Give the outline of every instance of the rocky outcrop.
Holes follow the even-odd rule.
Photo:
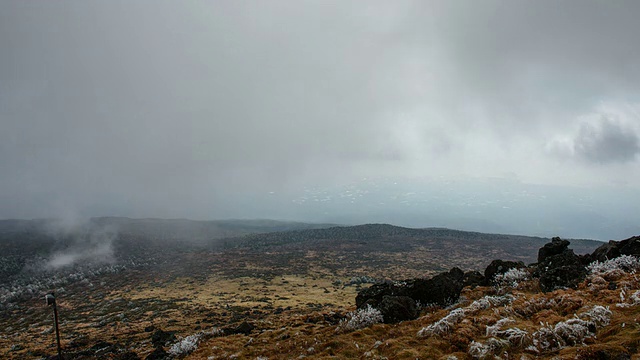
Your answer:
[[[620,241],[616,241],[612,240],[596,249],[591,255],[592,260],[601,262],[618,257],[622,255],[632,255],[640,257],[640,236],[636,236]]]
[[[160,348],[167,345],[172,342],[176,340],[175,332],[171,331],[164,331],[161,329],[157,329],[152,333],[151,337],[151,341],[152,345],[156,348]]]
[[[464,272],[456,267],[447,272],[439,274],[429,279],[416,278],[402,281],[378,283],[360,291],[356,298],[356,305],[360,309],[369,305],[381,311],[386,322],[391,323],[414,319],[419,315],[416,309],[418,303],[425,305],[447,306],[457,301],[463,288],[467,286],[491,285],[495,276],[516,268],[528,268],[523,262],[494,260],[487,267],[483,274],[477,271]],[[577,255],[569,247],[570,241],[555,237],[538,251],[538,263],[528,266],[533,270],[533,276],[538,278],[541,290],[547,292],[562,288],[575,288],[587,275],[586,266],[594,260],[605,261],[623,255],[631,255],[640,256],[640,235],[621,241],[611,241],[595,250],[593,254]],[[609,285],[615,287],[616,283]]]
[[[493,260],[490,264],[484,271],[485,285],[488,285],[492,282],[494,277],[499,274],[503,274],[509,270],[515,268],[524,268],[525,264],[522,262],[509,261],[497,260]]]
[[[382,301],[378,304],[377,308],[382,314],[385,323],[396,323],[402,321],[416,319],[419,315],[416,303],[412,298],[405,296],[392,296],[384,295]]]
[[[539,248],[537,261],[539,263],[552,256],[558,255],[562,253],[567,250],[570,243],[568,240],[563,240],[558,237],[553,237],[551,242],[546,244],[540,249]]]
[[[241,334],[245,335],[249,335],[255,328],[255,326],[251,324],[246,321],[244,321],[236,327],[231,327],[223,328],[222,330],[225,335]]]
[[[429,279],[413,279],[396,282],[388,282],[375,284],[368,288],[360,291],[356,298],[356,306],[360,308],[370,305],[384,313],[380,307],[386,297],[391,297],[385,301],[388,306],[394,309],[399,308],[401,304],[405,304],[407,308],[406,314],[413,314],[410,305],[406,305],[410,298],[414,303],[414,308],[417,301],[423,304],[431,304],[443,306],[449,305],[457,301],[463,288],[464,272],[458,268],[454,268],[447,272],[439,274]],[[413,318],[417,317],[417,313],[411,317]],[[390,299],[395,297],[403,299]],[[402,311],[396,312],[399,315]]]
[[[468,286],[472,288],[483,285],[486,283],[486,279],[484,275],[478,271],[469,271],[464,274],[463,281],[463,287],[467,287]]]
[[[433,304],[445,306],[454,303],[458,299],[463,286],[464,272],[458,268],[453,268],[448,272],[439,274],[429,279],[425,279],[419,278],[395,282],[388,282],[375,284],[370,287],[359,292],[356,298],[356,304],[358,308],[361,308],[367,303],[375,307],[380,303],[385,295],[390,296],[406,296],[423,304]]]
[[[575,254],[572,250],[567,249],[562,253],[548,257],[543,261],[538,264],[534,275],[539,277],[541,291],[548,292],[560,288],[576,288],[579,283],[584,279],[587,274],[587,270],[580,257]]]

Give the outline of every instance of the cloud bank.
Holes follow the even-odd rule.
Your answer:
[[[529,183],[591,186],[608,185],[640,176],[637,153],[640,94],[640,49],[637,45],[639,2],[626,0],[610,4],[597,1],[370,1],[366,3],[343,1],[304,1],[187,3],[118,1],[33,4],[13,1],[0,5],[0,161],[0,218],[54,216],[71,210],[82,214],[173,217],[204,219],[251,215],[257,197],[315,185],[335,186],[363,178],[394,176],[450,178],[494,177],[509,173]],[[618,117],[584,121],[604,106]]]

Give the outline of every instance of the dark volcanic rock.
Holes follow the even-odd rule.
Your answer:
[[[484,273],[485,280],[485,284],[490,284],[494,277],[499,274],[503,274],[509,270],[513,268],[524,268],[525,264],[522,262],[509,261],[497,260],[493,260],[485,270]]]
[[[463,287],[465,287],[469,286],[473,288],[482,285],[486,283],[486,279],[484,275],[478,271],[469,271],[464,274],[463,281]]]
[[[542,262],[538,263],[534,276],[539,277],[540,285],[541,289],[545,292],[552,291],[559,288],[574,288],[586,277],[587,271],[580,257],[575,254],[573,250],[565,249],[562,253],[546,257]]]
[[[596,249],[591,256],[592,260],[601,262],[618,257],[622,255],[632,255],[640,257],[640,236],[635,236],[625,240],[617,241],[612,240]]]
[[[152,334],[151,339],[151,341],[154,347],[156,347],[156,348],[165,346],[167,343],[175,341],[176,339],[174,332],[167,332],[160,329],[158,329]]]
[[[567,250],[570,242],[566,240],[562,240],[561,238],[557,237],[553,237],[551,242],[546,244],[540,249],[539,248],[537,261],[539,263],[543,261],[548,257],[560,254]]]
[[[241,334],[248,335],[252,332],[251,331],[255,329],[255,327],[251,324],[245,321],[241,323],[241,324],[234,328],[224,328],[223,331],[225,335]]]
[[[596,261],[604,262],[604,261],[618,257],[621,255],[619,247],[620,242],[612,240],[607,243],[600,246],[592,253],[591,257]]]
[[[411,298],[406,296],[391,296],[385,295],[377,307],[383,316],[384,322],[387,323],[396,323],[401,321],[417,319],[418,315],[418,312],[415,301]]]
[[[429,279],[413,279],[397,282],[388,282],[375,284],[368,288],[361,290],[356,297],[356,304],[358,308],[362,308],[368,304],[378,309],[385,296],[389,296],[396,297],[401,296],[408,297],[423,304],[433,304],[443,306],[449,305],[457,301],[460,295],[463,285],[464,272],[458,268],[453,268],[448,272],[439,274]]]

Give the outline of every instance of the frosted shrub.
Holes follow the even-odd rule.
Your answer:
[[[530,336],[528,332],[520,329],[516,327],[514,328],[510,328],[505,330],[501,330],[502,327],[508,324],[511,324],[515,322],[513,319],[508,318],[504,318],[497,321],[493,326],[487,326],[486,331],[486,336],[491,336],[500,338],[505,339],[513,346],[521,347],[530,342]]]
[[[452,331],[455,325],[467,315],[472,315],[480,311],[491,307],[502,306],[509,304],[513,301],[514,297],[511,294],[503,296],[486,296],[473,302],[468,307],[454,309],[444,317],[436,322],[428,326],[421,329],[417,334],[420,337],[439,335],[441,336]]]
[[[380,311],[374,308],[369,305],[365,308],[359,309],[354,312],[351,312],[347,315],[349,319],[341,320],[336,330],[337,331],[350,331],[363,328],[368,327],[374,324],[381,323],[383,322],[383,317]]]
[[[530,343],[531,339],[530,335],[527,331],[514,327],[516,328],[511,328],[501,331],[497,334],[501,337],[506,339],[513,346],[518,347],[522,347],[529,343]]]
[[[479,342],[473,341],[472,341],[468,349],[468,354],[474,358],[479,359],[487,357],[489,354],[489,347]]]
[[[609,325],[612,312],[608,307],[604,307],[599,305],[596,305],[590,310],[579,315],[580,318],[588,318],[592,322],[598,327]]]
[[[640,305],[640,290],[634,292],[629,298],[630,303],[625,302],[624,295],[625,294],[624,290],[625,289],[621,290],[621,303],[616,304],[617,307],[629,307],[633,306]]]
[[[512,319],[508,318],[504,318],[499,320],[498,320],[494,325],[486,327],[486,336],[496,336],[499,332],[501,327],[507,324],[510,324],[516,322]]]
[[[451,331],[456,323],[463,319],[465,315],[465,311],[463,308],[459,308],[453,310],[448,314],[444,317],[438,321],[422,329],[418,332],[418,336],[422,337],[432,335],[443,335]]]
[[[609,260],[602,262],[596,261],[592,263],[587,266],[587,270],[596,275],[606,275],[606,274],[621,270],[628,273],[634,273],[640,270],[640,259],[634,256],[622,255],[622,256]]]
[[[585,339],[591,337],[595,336],[595,330],[599,327],[605,326],[609,324],[612,312],[609,309],[602,306],[595,306],[590,310],[582,313],[571,319],[557,323],[555,326],[545,325],[533,334],[533,345],[528,349],[538,352],[559,350],[567,346],[573,346],[579,344],[583,344]]]
[[[482,298],[475,301],[466,308],[472,312],[476,312],[485,309],[487,309],[493,306],[494,307],[504,306],[510,304],[514,298],[510,293],[506,295],[498,296],[486,296]]]
[[[168,353],[176,357],[188,355],[197,349],[199,342],[207,338],[214,336],[222,335],[223,331],[218,328],[213,328],[212,330],[206,331],[202,331],[192,335],[186,337],[173,344],[169,350]]]
[[[468,354],[476,359],[483,359],[488,357],[491,355],[500,354],[504,351],[509,348],[509,342],[505,340],[494,338],[492,337],[487,340],[485,345],[479,342],[474,341],[469,345]]]
[[[196,334],[190,335],[182,339],[176,343],[172,345],[168,352],[170,354],[174,356],[180,356],[187,355],[196,350],[199,342],[202,336],[202,333],[198,333]]]
[[[529,274],[525,269],[512,268],[505,272],[506,273],[499,274],[494,277],[494,281],[496,285],[500,287],[505,286],[516,288],[520,282],[525,281],[529,279]]]

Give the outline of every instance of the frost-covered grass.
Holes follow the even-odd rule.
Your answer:
[[[502,352],[509,348],[509,342],[505,340],[492,337],[487,340],[484,344],[479,342],[474,341],[469,345],[468,352],[471,357],[478,359],[483,359],[489,357],[490,355],[503,353]]]
[[[628,273],[636,273],[640,268],[640,259],[634,256],[624,255],[602,262],[596,261],[592,263],[587,266],[587,270],[592,274],[597,275],[604,275],[621,270]]]
[[[432,335],[443,335],[447,333],[451,332],[456,323],[457,323],[465,317],[465,309],[461,308],[458,308],[453,310],[448,314],[444,317],[438,321],[422,329],[418,332],[418,336],[422,337]]]
[[[596,305],[591,309],[578,315],[574,318],[560,322],[554,325],[545,324],[533,334],[533,344],[527,349],[538,353],[542,352],[559,350],[568,346],[573,346],[583,344],[585,339],[591,337],[595,336],[595,331],[599,328],[609,324],[612,313],[609,309],[602,306]]]
[[[374,308],[369,305],[368,304],[366,308],[358,309],[355,311],[347,314],[347,319],[341,320],[336,329],[337,332],[351,331],[359,329],[368,327],[374,324],[382,323],[384,319],[380,311]]]
[[[640,305],[640,290],[638,290],[633,293],[629,296],[627,301],[626,294],[626,293],[625,289],[621,289],[620,296],[621,302],[616,304],[617,307],[629,307],[633,306]]]
[[[202,337],[201,332],[196,334],[190,335],[184,338],[172,345],[168,352],[170,354],[174,356],[178,356],[190,354],[192,352],[196,350],[199,342]]]
[[[486,296],[475,301],[466,307],[453,309],[445,317],[430,325],[421,329],[417,334],[419,337],[423,337],[437,335],[441,336],[452,331],[456,324],[467,316],[472,315],[482,310],[487,309],[493,306],[503,306],[513,302],[513,296],[509,294],[504,296]]]
[[[218,328],[214,328],[208,331],[203,331],[187,336],[181,339],[177,342],[173,344],[170,348],[168,352],[171,355],[176,357],[185,356],[191,353],[197,349],[199,343],[203,340],[210,337],[222,334],[222,330]]]
[[[520,282],[525,281],[529,279],[529,272],[524,269],[512,268],[505,272],[506,273],[499,274],[494,277],[494,283],[499,287],[506,287],[506,286],[514,288],[518,286]]]
[[[609,324],[612,313],[608,308],[597,305],[589,310],[579,314],[573,318],[559,322],[554,325],[544,324],[532,334],[522,329],[516,327],[502,330],[503,326],[514,323],[513,319],[505,318],[501,319],[493,325],[486,328],[486,334],[489,338],[483,343],[478,341],[472,341],[468,348],[468,354],[474,358],[481,359],[499,355],[510,349],[526,347],[526,350],[538,354],[562,349],[568,346],[582,345],[587,338],[594,337],[597,329]]]

